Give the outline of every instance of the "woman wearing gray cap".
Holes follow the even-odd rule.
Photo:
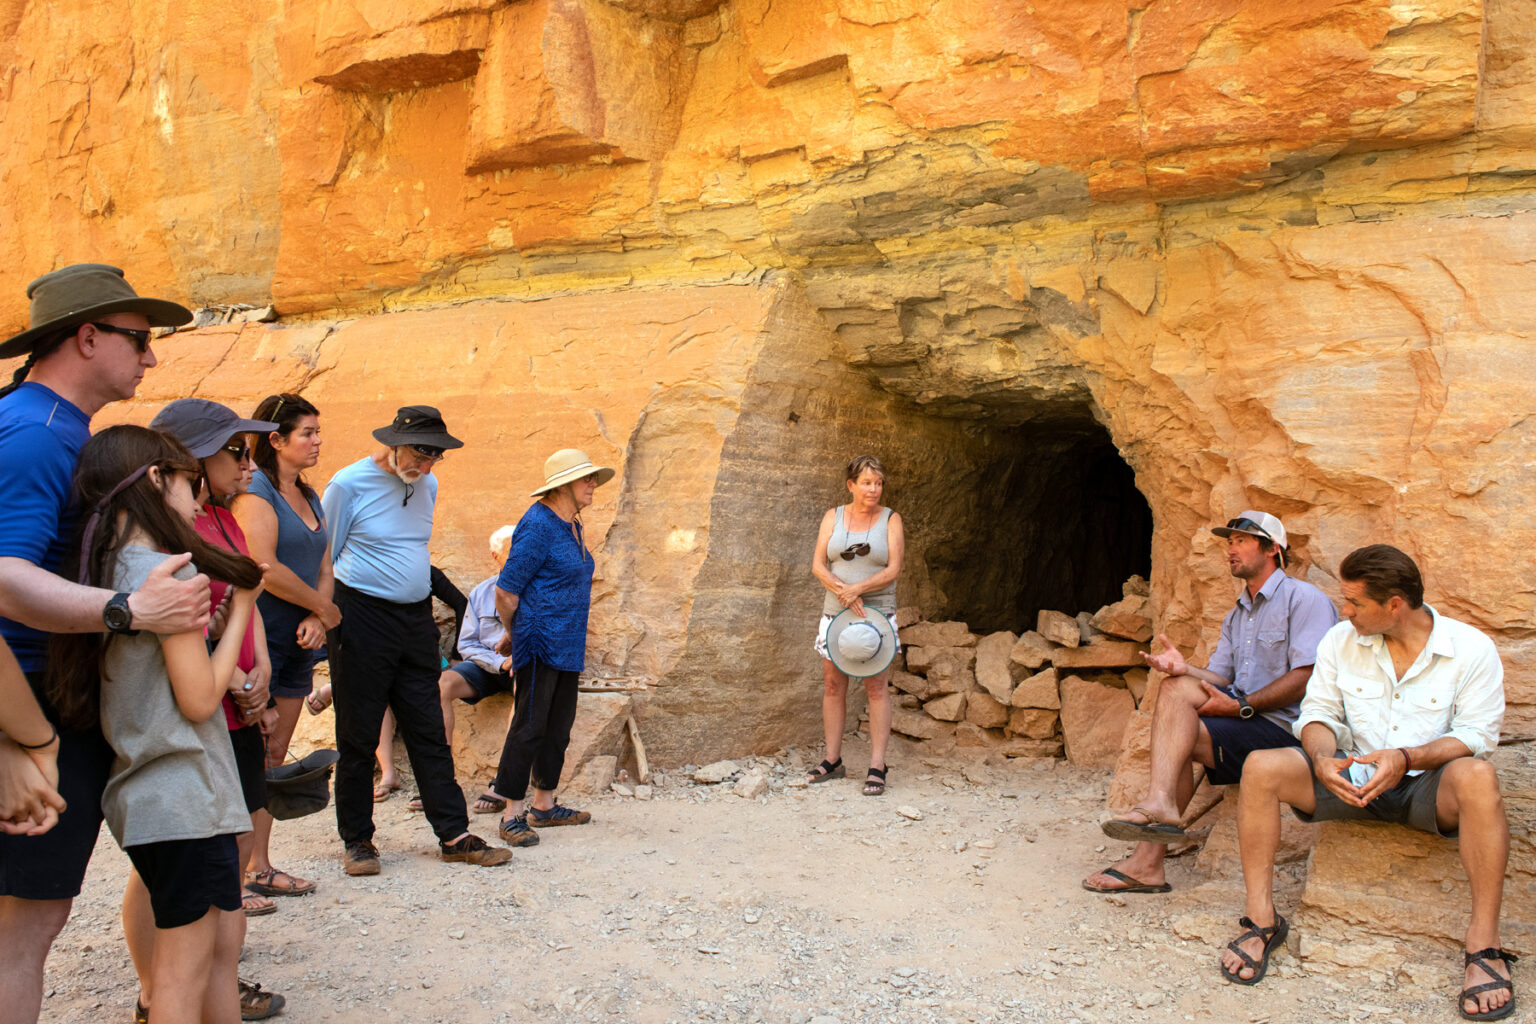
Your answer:
[[[818,783],[846,775],[840,754],[845,724],[848,676],[834,664],[827,645],[827,630],[844,609],[862,618],[867,606],[894,620],[896,608],[896,583],[904,560],[904,525],[900,516],[881,504],[886,471],[873,455],[859,455],[846,466],[845,484],[850,496],[849,502],[825,512],[813,554],[812,572],[827,592],[815,647],[824,660],[823,718],[827,758],[806,773],[807,782]],[[864,679],[869,705],[871,760],[863,792],[866,796],[882,796],[885,790],[887,767],[885,757],[891,722],[888,682],[890,673],[889,667]]]

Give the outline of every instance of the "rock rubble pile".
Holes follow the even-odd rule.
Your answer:
[[[1152,635],[1148,582],[1134,575],[1123,586],[1123,599],[1098,610],[1071,615],[1055,610],[1040,610],[1035,628],[1020,635],[1007,631],[978,636],[963,621],[925,622],[908,610],[897,613],[903,652],[892,675],[894,732],[936,745],[997,748],[1006,757],[1066,757],[1075,763],[1112,768],[1118,756],[1127,721],[1146,696],[1149,677],[1142,656]]]

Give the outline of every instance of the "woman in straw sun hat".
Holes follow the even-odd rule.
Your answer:
[[[862,677],[868,695],[872,758],[863,791],[866,796],[884,795],[887,770],[885,757],[892,719],[888,685],[891,661],[900,647],[892,623],[896,609],[896,583],[904,559],[904,525],[900,516],[881,504],[886,470],[874,455],[861,455],[849,462],[844,476],[850,502],[827,511],[822,521],[812,559],[812,573],[827,591],[815,646],[824,659],[823,719],[826,744],[826,759],[806,773],[807,782],[818,783],[846,775],[840,754],[846,715],[846,694],[851,674]]]
[[[578,677],[583,668],[594,559],[586,546],[580,512],[592,503],[597,487],[613,478],[615,470],[593,464],[585,452],[563,448],[545,462],[545,483],[531,493],[537,499],[516,526],[508,556],[496,583],[495,608],[507,633],[497,645],[497,652],[511,657],[515,683],[514,710],[491,795],[508,801],[500,837],[512,846],[534,845],[540,840],[532,826],[580,825],[590,821],[590,813],[562,806],[554,800],[576,711]],[[525,811],[524,800],[531,779],[534,792],[531,804]]]

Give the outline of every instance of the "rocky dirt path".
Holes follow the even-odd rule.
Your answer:
[[[400,796],[377,807],[383,874],[353,880],[341,875],[331,813],[280,825],[273,845],[279,864],[320,882],[315,896],[279,900],[279,913],[252,920],[242,974],[288,996],[289,1022],[727,1022],[787,1024],[1052,1021],[1395,1022],[1454,1019],[1449,953],[1443,979],[1319,976],[1283,953],[1262,987],[1225,985],[1216,973],[1216,947],[1237,931],[1238,889],[1232,882],[1202,884],[1189,857],[1170,861],[1171,896],[1103,897],[1079,889],[1081,876],[1121,855],[1097,830],[1107,776],[1050,761],[963,764],[895,751],[890,791],[883,799],[863,798],[855,778],[805,788],[797,782],[810,754],[753,759],[771,780],[765,796],[746,800],[724,785],[696,786],[679,770],[660,778],[649,801],[611,795],[585,802],[596,818],[588,827],[545,830],[542,845],[519,851],[508,868],[482,869],[440,863],[421,815],[408,813]],[[137,993],[116,916],[127,862],[104,833],[86,890],[50,961],[45,1021],[127,1022]],[[846,755],[850,766],[868,763],[864,747],[854,743]],[[1290,878],[1281,899],[1293,907],[1299,886]],[[477,830],[492,837],[495,817],[478,817]]]

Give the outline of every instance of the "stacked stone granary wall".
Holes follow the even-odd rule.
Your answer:
[[[598,562],[588,672],[646,683],[634,705],[657,763],[695,762],[815,740],[820,667],[810,644],[820,594],[807,569],[818,516],[842,497],[840,467],[859,450],[880,453],[911,544],[901,599],[929,622],[963,621],[983,636],[1028,630],[1042,609],[1077,611],[1115,602],[1132,574],[1149,581],[1148,617],[1196,662],[1207,656],[1235,591],[1210,524],[1254,506],[1285,518],[1296,572],[1337,596],[1336,564],[1358,544],[1390,540],[1422,562],[1434,605],[1491,633],[1507,664],[1507,739],[1536,728],[1536,604],[1526,526],[1536,495],[1531,361],[1536,265],[1536,10],[1516,0],[1316,0],[1291,4],[991,3],[978,0],[342,0],[1,3],[0,309],[20,327],[27,281],[67,261],[123,265],[136,287],[202,308],[197,327],[167,337],[137,399],[97,418],[145,422],[165,400],[196,394],[244,408],[277,389],[300,389],[324,411],[325,448],[317,482],[362,453],[397,404],[432,401],[468,445],[445,462],[434,557],[466,586],[489,571],[483,537],[520,514],[551,450],[574,445],[621,471],[588,515]]]

